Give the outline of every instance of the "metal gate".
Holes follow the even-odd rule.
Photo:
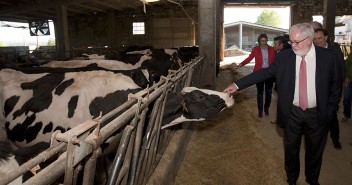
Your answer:
[[[194,79],[199,79],[202,65],[203,57],[198,57],[185,65],[176,71],[169,71],[168,77],[163,77],[160,81],[152,86],[137,93],[129,95],[129,100],[109,113],[93,120],[89,120],[79,125],[64,133],[56,132],[52,135],[51,142],[51,147],[13,171],[8,173],[5,179],[1,179],[0,184],[7,184],[39,164],[46,161],[54,156],[60,156],[37,174],[25,182],[24,184],[46,185],[54,183],[57,179],[64,176],[64,185],[77,184],[78,175],[83,173],[83,180],[82,184],[87,185],[93,184],[95,175],[97,168],[97,161],[103,153],[101,145],[108,140],[111,143],[119,143],[112,166],[112,169],[106,180],[106,184],[111,185],[119,184],[138,185],[146,184],[146,183],[161,157],[161,156],[174,132],[170,129],[160,130],[167,95],[170,91],[179,92],[183,87],[190,86],[198,86],[200,82]]]

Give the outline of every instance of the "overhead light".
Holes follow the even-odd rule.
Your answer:
[[[144,0],[149,3],[150,2],[156,2],[161,0]]]
[[[143,4],[144,13],[146,13],[146,4],[153,2],[161,1],[159,0],[140,0]]]

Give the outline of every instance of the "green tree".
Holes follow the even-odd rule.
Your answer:
[[[0,41],[0,47],[3,47],[8,46],[8,43],[7,43]]]
[[[47,45],[50,46],[55,46],[55,40],[56,39],[50,38],[48,41]]]
[[[279,14],[276,11],[272,10],[263,10],[259,16],[257,18],[257,24],[267,25],[268,26],[279,27],[281,23],[281,18]]]

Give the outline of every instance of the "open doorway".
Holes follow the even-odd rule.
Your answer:
[[[227,65],[233,63],[239,63],[248,56],[254,46],[258,45],[257,39],[259,34],[264,33],[268,36],[268,45],[273,46],[275,37],[286,34],[290,25],[290,17],[291,13],[290,7],[286,6],[287,7],[264,8],[258,7],[243,7],[238,6],[234,7],[224,7],[224,61],[219,65]],[[255,62],[253,60],[251,63]]]

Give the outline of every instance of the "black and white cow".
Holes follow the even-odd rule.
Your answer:
[[[179,69],[179,59],[177,54],[177,50],[171,49],[147,49],[151,51],[136,51],[137,53],[122,54],[118,57],[108,57],[107,60],[102,59],[92,58],[88,60],[80,60],[58,61],[53,61],[41,66],[46,67],[57,67],[72,68],[83,67],[93,63],[98,65],[98,66],[106,69],[117,70],[128,70],[135,69],[139,68],[148,70],[151,75],[159,77],[163,75],[163,76],[167,76],[169,69]],[[147,54],[141,54],[140,52],[144,53],[147,52]]]
[[[121,74],[125,75],[129,77],[140,87],[145,88],[151,85],[154,81],[153,76],[149,75],[148,70],[139,68],[133,69],[116,70],[99,67],[97,63],[93,63],[83,67],[72,68],[50,67],[43,67],[21,68],[6,68],[0,70],[0,82],[6,82],[12,80],[16,80],[20,79],[29,81],[33,79],[38,79],[38,76],[43,76],[49,74],[63,74],[73,72],[79,72],[100,71],[104,71],[111,72],[117,74]]]
[[[4,124],[9,139],[17,144],[17,146],[22,147],[42,141],[48,142],[52,133],[56,130],[66,131],[74,126],[87,120],[99,116],[101,111],[104,115],[128,100],[128,93],[135,93],[143,89],[128,76],[120,73],[115,73],[107,71],[86,71],[84,72],[52,73],[36,74],[22,74],[16,79],[5,82],[0,82],[0,99],[1,109],[0,122]]]
[[[35,144],[34,146],[17,149],[13,149],[9,143],[4,142],[0,142],[0,179],[4,179],[2,178],[10,171],[18,167],[48,148],[49,148],[49,144],[43,142]],[[9,185],[21,185],[21,184],[32,176],[33,176],[32,172],[28,171],[28,172],[24,174],[24,175],[17,178],[15,180],[8,184]]]
[[[8,139],[20,148],[31,146],[41,142],[49,142],[53,132],[57,130],[64,132],[72,128],[85,121],[99,116],[101,112],[105,114],[127,101],[128,93],[135,93],[142,89],[125,75],[104,71],[86,71],[84,72],[50,73],[38,74],[24,74],[15,80],[10,80],[0,86],[0,101],[1,109],[0,122],[5,123],[4,125]],[[164,113],[164,119],[162,125],[163,129],[182,122],[189,121],[200,121],[215,115],[227,107],[232,106],[234,102],[233,98],[224,93],[203,89],[198,89],[194,87],[185,87],[181,93],[172,93],[168,95]]]
[[[128,94],[137,92],[142,89],[128,76],[105,71],[90,71],[86,72],[51,73],[39,74],[22,74],[22,78],[4,83],[0,87],[0,101],[1,109],[0,122],[5,124],[5,128],[8,138],[20,147],[31,145],[41,141],[48,142],[52,133],[56,130],[64,132],[85,121],[99,116],[101,112],[105,114],[127,101]],[[165,122],[169,124],[175,124],[187,120],[201,120],[214,115],[223,109],[233,104],[233,99],[227,96],[227,94],[208,90],[198,90],[194,88],[185,88],[182,95],[168,98],[165,114]]]

